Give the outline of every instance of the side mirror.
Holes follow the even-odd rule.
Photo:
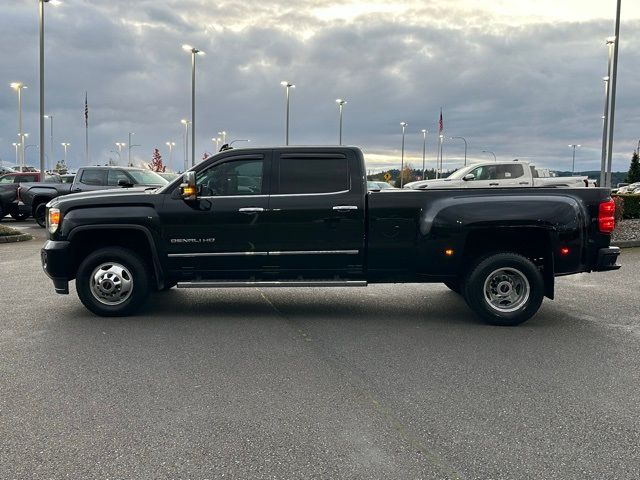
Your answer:
[[[475,175],[470,173],[466,175],[463,178],[464,181],[470,181],[475,179]]]
[[[195,172],[191,171],[183,173],[183,182],[180,186],[180,194],[183,200],[188,201],[195,201],[197,198],[197,188],[196,183]]]
[[[127,188],[129,187],[133,187],[133,184],[129,181],[125,179],[119,179],[117,183],[118,186]]]

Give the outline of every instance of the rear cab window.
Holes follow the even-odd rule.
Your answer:
[[[87,185],[98,186],[102,186],[107,185],[107,174],[106,170],[102,169],[85,169],[82,173],[80,179],[80,183]]]
[[[350,178],[349,161],[343,154],[327,158],[320,154],[316,157],[310,155],[282,154],[279,160],[276,174],[277,194],[311,194],[344,193],[349,191],[351,185]]]

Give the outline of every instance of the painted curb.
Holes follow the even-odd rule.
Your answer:
[[[629,240],[627,241],[616,241],[611,243],[612,246],[616,246],[622,248],[627,248],[640,247],[640,240]]]
[[[33,239],[34,238],[30,235],[26,234],[18,234],[20,235],[16,235],[4,236],[0,237],[0,244],[5,243],[14,243],[28,241]]]

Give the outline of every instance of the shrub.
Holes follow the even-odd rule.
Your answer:
[[[614,196],[614,201],[622,201],[623,205],[622,212],[622,218],[629,219],[640,218],[640,195],[630,194],[623,194]],[[615,200],[620,199],[622,200]],[[616,205],[617,208],[617,202]],[[616,214],[617,217],[617,211]]]
[[[615,204],[615,221],[617,225],[624,217],[624,201],[621,197],[617,196],[613,196],[613,200]]]

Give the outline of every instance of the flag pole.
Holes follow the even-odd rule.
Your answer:
[[[88,118],[88,99],[87,92],[85,92],[85,151],[86,165],[89,165],[89,139]]]

